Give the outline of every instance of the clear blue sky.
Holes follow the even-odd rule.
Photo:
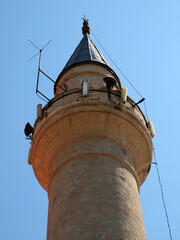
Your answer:
[[[179,186],[180,178],[180,155],[179,151],[180,145],[179,137],[180,133],[179,121],[180,117],[179,95],[180,83],[180,0],[135,0],[137,1],[123,0],[59,1],[55,0],[49,1],[36,0],[26,1],[21,0],[11,1],[1,1],[0,10],[1,35],[0,39],[1,71],[1,113],[0,124],[1,128],[0,161],[0,187],[1,191],[0,204],[0,235],[2,240],[18,239],[19,240],[46,239],[46,232],[48,201],[46,192],[38,184],[31,167],[27,163],[28,150],[30,146],[24,135],[24,125],[29,121],[33,126],[36,116],[36,105],[42,102],[35,93],[38,62],[38,57],[27,63],[28,59],[38,52],[26,39],[29,39],[41,47],[52,38],[51,44],[43,51],[42,60],[42,69],[55,80],[59,74],[82,37],[81,31],[83,14],[86,14],[93,32],[118,66],[146,99],[149,119],[153,121],[157,136],[154,141],[171,226],[173,239],[180,239],[179,227],[180,219],[180,190]],[[148,240],[169,240],[168,231],[155,167],[153,164],[150,173],[146,181],[142,187],[140,195],[146,231]],[[139,97],[130,86],[110,60],[92,34],[92,39],[105,58],[120,78],[123,87],[127,87],[129,96],[138,101]],[[53,85],[48,83],[47,79],[43,78],[40,86],[49,97],[53,97]]]

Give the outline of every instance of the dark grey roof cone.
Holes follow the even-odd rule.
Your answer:
[[[102,66],[106,68],[112,73],[113,73],[117,80],[118,78],[115,72],[111,69],[106,61],[102,55],[98,50],[93,42],[89,36],[90,32],[89,23],[88,25],[88,20],[84,19],[82,30],[84,36],[79,44],[75,50],[67,63],[60,74],[59,75],[54,86],[54,92],[56,89],[56,84],[63,74],[69,70],[69,69],[74,67],[78,65],[85,64],[97,64]]]
[[[106,61],[96,47],[90,38],[88,34],[86,34],[82,39],[78,46],[77,47],[67,63],[64,68],[63,71],[67,68],[71,66],[72,65],[88,61],[93,61],[98,62],[103,64],[108,65]]]

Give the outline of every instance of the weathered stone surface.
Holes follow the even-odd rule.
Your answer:
[[[48,234],[48,239],[146,239],[145,234],[140,204],[139,200],[137,184],[135,179],[129,170],[120,162],[110,157],[92,154],[76,158],[60,168],[52,180],[49,195],[49,211]]]

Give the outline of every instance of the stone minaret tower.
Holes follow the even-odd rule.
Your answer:
[[[129,97],[122,99],[122,90],[119,78],[107,63],[90,38],[90,28],[85,18],[82,30],[84,36],[76,49],[58,77],[54,87],[55,96],[42,110],[42,116],[38,117],[33,128],[33,136],[30,154],[31,163],[37,180],[48,194],[49,202],[47,240],[145,240],[146,238],[139,196],[140,187],[147,177],[151,165],[152,153],[152,144],[145,117],[139,107]],[[65,88],[65,92],[59,87]]]

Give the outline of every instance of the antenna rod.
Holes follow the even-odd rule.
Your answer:
[[[40,48],[36,46],[33,42],[28,39],[29,42],[35,47],[39,50],[40,50]]]
[[[40,49],[39,63],[38,68],[37,82],[36,89],[36,94],[38,91],[39,77],[40,65],[41,61],[41,57],[42,49]]]
[[[142,98],[141,100],[134,104],[133,105],[132,107],[134,108],[135,107],[142,102],[145,101],[145,98]]]
[[[40,69],[38,70],[43,74],[54,83],[57,83],[52,79]],[[59,88],[60,87],[64,92],[65,90],[65,89],[61,87],[61,86],[57,84]]]
[[[48,98],[42,93],[38,90],[37,91],[37,95],[39,93],[45,98],[49,101],[51,100]]]

